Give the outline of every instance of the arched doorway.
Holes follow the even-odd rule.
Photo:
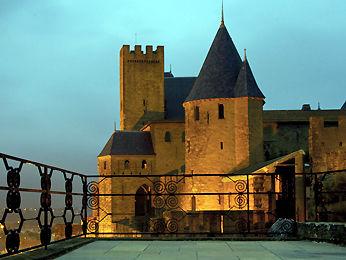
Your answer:
[[[151,196],[150,189],[147,185],[143,185],[136,190],[135,201],[135,216],[145,216],[149,214],[151,209]]]

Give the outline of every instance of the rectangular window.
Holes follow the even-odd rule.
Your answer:
[[[223,150],[223,142],[220,142],[220,149]]]
[[[220,119],[224,119],[224,105],[222,104],[218,104],[218,118]]]
[[[199,107],[197,106],[195,106],[194,111],[194,117],[195,121],[198,121],[199,119]]]
[[[324,121],[324,127],[328,128],[329,127],[338,127],[338,121]]]

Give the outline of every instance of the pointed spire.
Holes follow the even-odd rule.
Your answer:
[[[265,97],[259,88],[253,74],[247,59],[246,49],[244,49],[244,60],[237,79],[234,89],[234,97],[252,97],[265,98]]]
[[[223,4],[223,0],[222,0],[222,4],[221,17],[221,22],[220,27],[224,27],[225,26],[224,23],[224,11]]]
[[[194,100],[216,98],[229,98],[234,97],[234,87],[240,70],[242,65],[242,60],[228,32],[226,26],[221,26],[218,30],[197,78],[186,100],[186,102]]]
[[[341,110],[346,110],[346,100],[341,108]]]
[[[115,133],[117,129],[116,126],[116,121],[114,121],[114,131]]]
[[[170,63],[170,73],[172,73],[172,65]]]

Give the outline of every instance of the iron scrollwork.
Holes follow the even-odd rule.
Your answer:
[[[98,183],[94,181],[91,181],[87,186],[87,191],[89,195],[88,199],[87,200],[87,205],[89,209],[93,210],[97,210],[99,207],[99,195],[98,197],[99,192]]]

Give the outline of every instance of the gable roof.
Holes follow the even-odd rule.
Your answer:
[[[259,88],[253,75],[252,71],[248,62],[246,58],[244,60],[237,79],[234,90],[234,96],[237,97],[256,97],[265,98],[265,97]]]
[[[98,157],[102,156],[111,155],[155,155],[154,151],[150,132],[144,131],[115,131],[110,138],[101,152]]]
[[[194,85],[185,102],[201,99],[218,98],[227,98],[234,97],[234,88],[242,63],[241,59],[235,46],[225,26],[221,25],[219,28],[202,67]]]
[[[253,173],[258,173],[266,167],[271,166],[275,167],[280,165],[280,164],[285,162],[289,160],[300,156],[304,156],[305,152],[301,149],[296,151],[295,151],[286,155],[267,161],[262,162],[254,164],[240,170],[233,172],[229,172],[230,174],[237,175],[245,175]]]
[[[193,85],[197,77],[173,77],[164,79],[165,95],[165,118],[169,120],[184,119],[184,109],[182,105],[184,101],[190,92]]]

